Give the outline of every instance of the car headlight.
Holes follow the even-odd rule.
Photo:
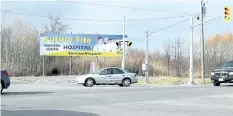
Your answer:
[[[212,77],[214,75],[216,74],[213,72],[211,72]]]
[[[233,75],[233,72],[229,72],[229,75]]]

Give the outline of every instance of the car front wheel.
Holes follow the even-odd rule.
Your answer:
[[[220,83],[215,81],[214,83],[213,81],[213,85],[216,86],[220,86]]]
[[[92,87],[94,84],[94,80],[91,78],[87,78],[89,79],[86,79],[84,86],[88,87]]]

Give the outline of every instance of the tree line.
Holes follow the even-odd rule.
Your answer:
[[[2,28],[1,33],[1,68],[7,69],[11,76],[41,76],[43,73],[43,58],[40,54],[40,43],[39,36],[40,32],[37,28],[26,22],[22,20],[18,20],[10,26]],[[183,43],[182,38],[177,37],[171,41],[164,41],[164,51],[155,50],[149,54],[150,68],[149,72],[150,76],[160,76],[162,75],[183,77],[188,76],[189,72],[189,58],[184,54],[187,52],[185,48]],[[212,69],[219,64],[229,60],[233,60],[233,54],[232,50],[233,46],[233,36],[231,32],[226,32],[222,34],[217,34],[210,37],[205,41],[205,50],[204,54],[205,58],[205,74],[209,74]],[[45,57],[45,73],[47,76],[54,75],[69,75],[69,57],[51,57]],[[145,58],[144,51],[137,49],[130,49],[129,52],[130,53],[127,57],[126,65],[126,69],[133,72],[138,71],[139,75],[143,75],[142,66]],[[72,57],[72,74],[77,75],[89,73],[90,67],[90,62],[96,61],[96,57]],[[63,33],[67,33],[68,28],[69,26],[61,22],[60,17],[49,17],[49,24],[45,24],[43,27],[43,32]],[[100,68],[108,66],[121,66],[121,58],[105,57],[99,57],[99,64]],[[195,43],[194,48],[194,58],[195,76],[200,78],[200,50],[199,52],[200,45],[196,44]]]

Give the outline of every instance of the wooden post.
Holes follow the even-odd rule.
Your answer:
[[[69,70],[69,75],[72,75],[72,56],[70,56],[70,57]]]

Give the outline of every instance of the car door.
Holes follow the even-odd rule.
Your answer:
[[[122,83],[123,78],[125,78],[125,74],[124,71],[123,71],[120,69],[116,68],[112,68],[111,70],[112,74],[111,77],[112,83],[118,83],[118,84]]]
[[[105,70],[101,71],[96,79],[97,79],[98,83],[105,84],[111,84],[111,69],[103,69]]]

